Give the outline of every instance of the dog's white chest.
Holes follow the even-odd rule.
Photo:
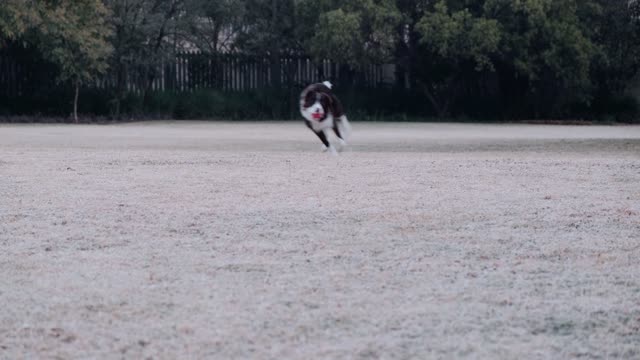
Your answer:
[[[333,128],[334,126],[334,119],[332,115],[327,113],[327,117],[322,121],[315,120],[311,120],[311,125],[314,131],[320,131]]]

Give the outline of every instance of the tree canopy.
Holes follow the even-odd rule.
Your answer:
[[[371,63],[377,63],[389,61],[395,45],[396,39],[394,28],[399,24],[401,15],[392,0],[350,0],[348,1],[328,1],[320,8],[321,12],[314,12],[318,17],[309,19],[307,23],[310,29],[305,32],[310,36],[304,41],[305,50],[317,58],[329,58],[355,68]],[[304,3],[299,5],[304,8]]]

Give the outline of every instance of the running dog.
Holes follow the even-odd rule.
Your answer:
[[[333,156],[337,154],[336,148],[329,142],[329,134],[332,129],[340,141],[340,149],[346,145],[346,141],[351,131],[351,127],[345,114],[342,105],[336,96],[331,91],[332,85],[329,81],[324,82],[310,85],[302,91],[300,98],[300,111],[308,128],[312,130],[323,143],[323,150],[328,150]]]

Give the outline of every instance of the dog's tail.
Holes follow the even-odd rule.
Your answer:
[[[331,82],[327,81],[323,81],[325,82],[321,83],[330,89],[332,89],[333,86]]]

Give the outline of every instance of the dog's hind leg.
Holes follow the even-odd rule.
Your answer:
[[[346,116],[342,115],[336,122],[333,129],[339,140],[341,148],[345,147],[347,144],[347,140],[351,132],[351,128]]]
[[[338,124],[337,123],[333,126],[333,130],[335,134],[336,134],[339,139],[344,141],[344,139],[339,128]]]
[[[351,126],[348,120],[346,115],[343,115],[339,117],[334,130],[340,139],[344,141],[346,143],[350,137],[351,133]]]
[[[346,142],[337,123],[333,126],[333,130],[336,135],[338,137],[339,145],[340,143],[339,151],[342,151],[345,146],[346,146]]]

